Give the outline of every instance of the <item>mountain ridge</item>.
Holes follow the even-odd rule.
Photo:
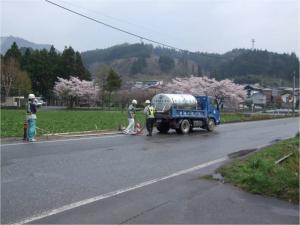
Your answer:
[[[8,49],[10,48],[14,41],[18,46],[20,48],[31,48],[35,50],[39,50],[46,49],[49,51],[49,50],[51,46],[50,44],[38,44],[24,39],[19,37],[16,37],[11,35],[9,36],[1,36],[0,39],[1,39],[0,54],[5,54]]]
[[[222,54],[216,53],[198,52],[178,51],[171,49],[154,46],[150,44],[138,43],[132,44],[124,43],[106,48],[90,50],[81,52],[82,61],[85,67],[94,75],[101,65],[105,64],[113,68],[121,76],[123,80],[147,80],[160,79],[167,80],[179,76],[183,77],[191,75],[200,76],[204,75],[218,79],[232,79],[238,83],[258,83],[270,85],[289,85],[291,81],[291,74],[295,72],[297,77],[299,77],[299,59],[295,53],[288,54],[286,53],[279,53],[256,49],[234,49]],[[51,45],[45,44],[37,44],[18,37],[9,36],[7,37],[1,37],[1,51],[3,55],[11,46],[14,40],[21,49],[30,48],[34,50],[50,49]]]
[[[239,83],[264,83],[271,86],[289,84],[291,74],[295,71],[296,75],[299,75],[299,60],[295,53],[290,54],[270,52],[266,50],[252,49],[234,49],[223,54],[211,53],[180,51],[159,47],[154,47],[153,45],[140,43],[136,44],[124,44],[113,46],[109,48],[92,50],[81,53],[83,62],[87,69],[94,75],[101,64],[109,65],[119,73],[124,80],[169,79],[179,76],[188,76],[193,74],[195,76],[207,76],[219,79],[232,79]]]

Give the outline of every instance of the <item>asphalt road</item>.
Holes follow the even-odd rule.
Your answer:
[[[37,143],[1,145],[1,223],[13,223],[37,216],[54,209],[61,209],[54,216],[64,215],[65,211],[72,214],[80,215],[81,221],[73,215],[65,216],[59,220],[55,219],[51,220],[46,217],[39,222],[52,223],[130,223],[132,215],[136,215],[143,204],[148,204],[149,200],[147,193],[147,188],[160,192],[160,183],[148,184],[136,190],[124,191],[128,188],[147,181],[167,176],[176,172],[219,159],[230,153],[245,149],[250,149],[269,144],[277,140],[293,136],[299,129],[299,122],[297,118],[220,125],[212,134],[201,130],[188,135],[178,135],[174,133],[166,135],[156,135],[152,137],[119,135],[76,139],[72,140],[61,140]],[[92,204],[103,204],[92,209],[98,209],[96,215],[90,215],[91,211],[86,209],[90,204],[86,204],[67,211],[62,207],[77,202],[83,203],[87,199],[103,196],[117,190],[123,190],[125,194],[129,191],[131,195],[136,194],[140,200],[139,205],[129,204],[125,205],[128,214],[124,213],[118,214],[119,204],[114,195],[103,200],[95,201]],[[137,220],[137,223],[162,223],[166,221],[158,215],[142,220]],[[182,223],[201,223],[193,213],[192,220],[185,218],[177,219]],[[169,186],[172,180],[176,180],[180,183],[181,176],[162,181],[161,185]],[[218,223],[212,216],[212,220],[204,220],[205,223]],[[111,209],[110,214],[100,208]],[[206,212],[215,215],[212,207],[210,211]],[[118,220],[116,215],[124,216]],[[144,193],[139,193],[143,189]],[[112,215],[112,210],[116,210]]]

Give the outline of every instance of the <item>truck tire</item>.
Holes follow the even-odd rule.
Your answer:
[[[170,125],[167,123],[161,123],[163,124],[159,124],[161,125],[157,127],[157,130],[161,133],[165,134],[168,133],[169,129],[170,129]]]
[[[207,123],[206,129],[208,130],[206,131],[212,132],[213,131],[215,127],[215,123],[213,119],[209,119]]]
[[[182,134],[186,134],[189,133],[191,127],[190,124],[189,120],[185,119],[181,122],[180,126],[180,130]]]

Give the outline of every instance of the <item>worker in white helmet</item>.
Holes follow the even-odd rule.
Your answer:
[[[155,119],[154,115],[155,111],[155,109],[153,105],[152,107],[150,100],[146,100],[145,102],[146,106],[144,109],[144,114],[146,118],[146,127],[148,132],[147,136],[152,136],[152,132]]]
[[[37,107],[35,101],[35,95],[33,94],[29,94],[28,98],[27,111],[27,140],[31,142],[36,141],[35,137],[36,133],[36,122],[37,116],[36,118]]]
[[[136,110],[137,100],[133,99],[131,103],[128,108],[128,125],[126,129],[124,131],[125,134],[135,134],[135,118]]]

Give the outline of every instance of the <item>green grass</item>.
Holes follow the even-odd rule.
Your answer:
[[[221,114],[221,123],[241,122],[246,121],[264,120],[267,119],[282,118],[286,116],[281,115],[274,115],[276,116],[265,114],[252,114],[234,113],[223,113],[225,114]]]
[[[258,152],[253,154],[242,160],[235,161],[231,164],[223,166],[218,170],[225,178],[225,182],[229,182],[243,189],[252,193],[261,194],[275,197],[298,203],[299,201],[299,133],[296,137],[280,142],[265,148]],[[274,162],[292,152],[293,153],[290,157],[278,164]]]
[[[59,111],[40,111],[37,115],[37,127],[45,130],[45,131],[38,129],[37,131],[39,135],[47,133],[58,133],[71,132],[90,131],[97,130],[118,129],[120,125],[127,126],[127,112],[115,111],[94,111],[64,110]],[[23,136],[23,123],[25,118],[25,114],[24,110],[11,110],[1,109],[1,137],[12,137]],[[222,123],[245,121],[263,119],[269,119],[273,116],[265,115],[248,116],[240,113],[228,113],[221,116]],[[137,120],[142,124],[144,124],[144,117],[142,112],[137,112]]]
[[[127,119],[127,112],[105,111],[42,111],[37,113],[37,127],[47,131],[43,131],[37,128],[38,135],[40,135],[48,132],[51,133],[56,133],[71,132],[84,131],[118,129],[120,125],[125,126],[128,124]],[[25,114],[23,110],[1,110],[1,137],[23,136],[23,123],[25,118]],[[137,115],[137,119],[142,125],[144,122],[144,117],[140,111]]]

